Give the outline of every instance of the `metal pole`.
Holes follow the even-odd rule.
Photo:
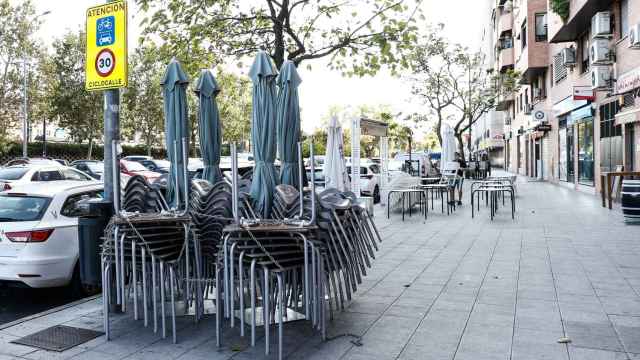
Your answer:
[[[105,196],[105,200],[114,203],[115,196],[120,196],[119,169],[116,169],[117,163],[116,159],[117,155],[117,143],[119,140],[119,96],[120,94],[118,89],[106,90],[104,92],[104,166],[103,176]],[[112,146],[115,142],[116,146]]]
[[[43,117],[43,133],[42,137],[43,145],[43,157],[46,157],[46,152],[47,154],[46,147],[46,117]]]
[[[24,92],[23,101],[24,99],[23,108],[23,157],[28,157],[28,87],[27,59],[26,61],[26,57],[23,61],[23,82]]]

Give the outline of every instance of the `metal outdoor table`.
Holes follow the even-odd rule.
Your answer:
[[[605,172],[601,174],[601,187],[602,203],[602,207],[606,207],[606,199],[608,202],[608,208],[612,210],[612,178],[615,177],[633,176],[640,177],[640,172],[636,171],[617,171],[615,172]]]
[[[492,221],[498,209],[498,194],[502,195],[503,206],[504,204],[504,193],[507,192],[510,194],[512,219],[515,219],[515,194],[513,186],[508,181],[494,180],[488,181],[477,181],[471,184],[471,197],[472,219],[475,215],[474,208],[474,195],[478,196],[477,202],[478,210],[479,212],[480,194],[486,194],[486,199],[487,203],[490,207],[490,216]]]
[[[429,193],[431,193],[431,205],[432,211],[434,208],[434,191],[436,191],[440,194],[441,202],[441,212],[444,213],[444,198],[443,194],[446,194],[447,211],[447,215],[451,214],[450,213],[450,209],[452,205],[450,199],[453,188],[447,183],[438,183],[434,184],[419,185],[416,187],[425,192],[426,199],[428,203],[429,197]]]
[[[409,216],[412,216],[412,211],[411,194],[418,194],[420,201],[420,211],[424,211],[424,218],[427,219],[427,199],[426,194],[424,190],[417,188],[413,189],[394,189],[389,191],[387,201],[387,214],[390,219],[390,198],[393,193],[397,193],[401,194],[402,198],[402,219],[404,222],[405,216],[405,202],[407,193],[409,196],[409,205],[408,203]],[[423,204],[423,199],[425,200]]]

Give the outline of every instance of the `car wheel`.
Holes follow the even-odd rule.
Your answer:
[[[380,194],[379,187],[376,185],[375,189],[374,187],[373,196],[374,204],[378,204],[380,201]]]

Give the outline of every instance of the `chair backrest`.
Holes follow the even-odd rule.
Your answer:
[[[449,161],[451,162],[447,162],[443,165],[441,173],[444,175],[447,174],[453,174],[457,173],[460,167],[460,163],[453,161]]]
[[[461,165],[457,162],[451,161],[453,162],[447,162],[443,165],[441,173],[441,182],[439,183],[452,185],[457,180],[458,176],[458,171]]]

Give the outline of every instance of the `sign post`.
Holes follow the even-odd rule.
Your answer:
[[[88,8],[86,14],[86,30],[85,87],[87,91],[104,91],[104,170],[103,175],[105,200],[116,204],[120,202],[114,197],[119,196],[120,187],[118,154],[114,154],[112,150],[119,140],[119,118],[120,98],[119,88],[127,86],[128,61],[127,56],[127,5],[125,1],[117,1],[107,0],[106,4]]]

